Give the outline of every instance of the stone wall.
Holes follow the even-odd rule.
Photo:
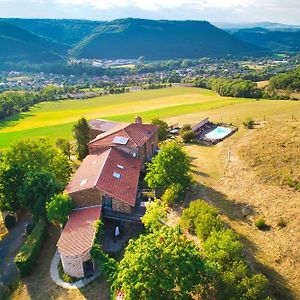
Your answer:
[[[99,134],[103,133],[103,131],[98,130],[90,128],[90,133],[89,131],[90,136],[90,140],[92,140],[96,138]]]
[[[158,148],[158,132],[157,132],[140,148],[139,149],[139,157],[142,161],[143,163],[147,162],[150,158],[152,158],[154,154],[154,150]]]
[[[76,256],[66,256],[62,254],[61,255],[61,259],[64,272],[72,277],[79,278],[80,278],[84,277],[83,262],[87,261],[91,259],[90,250],[86,251],[86,252]]]
[[[131,213],[133,209],[131,206],[125,203],[114,198],[112,200],[112,210],[115,211],[126,213]]]
[[[95,187],[88,189],[74,192],[69,194],[74,203],[77,208],[89,206],[98,205],[102,205],[102,192],[98,189]]]
[[[97,188],[95,187],[90,189],[79,191],[69,194],[71,198],[74,203],[76,208],[78,208],[96,205],[102,205],[102,196],[106,195]],[[133,209],[131,206],[113,197],[112,198],[112,210],[127,213],[131,213]]]
[[[92,155],[98,155],[104,152],[110,148],[111,147],[105,146],[90,145],[88,146],[89,148],[89,154]]]

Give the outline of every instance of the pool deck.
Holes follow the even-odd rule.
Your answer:
[[[209,124],[204,127],[201,132],[197,134],[197,139],[198,139],[200,143],[202,143],[206,145],[214,145],[224,140],[232,135],[236,132],[238,131],[238,127],[233,126],[228,124]],[[218,127],[222,127],[226,128],[231,129],[231,132],[230,132],[221,138],[217,139],[211,139],[206,136],[208,134],[213,131]]]

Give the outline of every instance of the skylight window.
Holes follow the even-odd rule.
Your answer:
[[[120,169],[124,169],[124,166],[119,164],[116,166]]]
[[[88,180],[86,179],[85,179],[80,182],[80,186],[82,186],[86,184]]]
[[[120,179],[121,175],[120,173],[114,172],[113,175],[114,178],[119,179]]]
[[[114,143],[122,145],[126,145],[129,139],[130,138],[120,136],[116,136],[113,140],[113,144]]]

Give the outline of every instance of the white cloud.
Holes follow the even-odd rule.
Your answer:
[[[261,1],[257,0],[143,0],[145,1],[137,0],[56,0],[57,3],[66,5],[87,6],[91,6],[98,9],[104,9],[128,7],[134,7],[145,10],[155,10],[172,8],[185,7],[192,7],[196,9],[213,8],[218,8],[243,7],[252,6]]]

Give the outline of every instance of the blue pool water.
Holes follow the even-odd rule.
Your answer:
[[[225,137],[229,134],[231,133],[232,129],[224,127],[220,127],[220,126],[218,127],[212,131],[206,134],[205,137],[209,139],[214,140],[221,139]]]

